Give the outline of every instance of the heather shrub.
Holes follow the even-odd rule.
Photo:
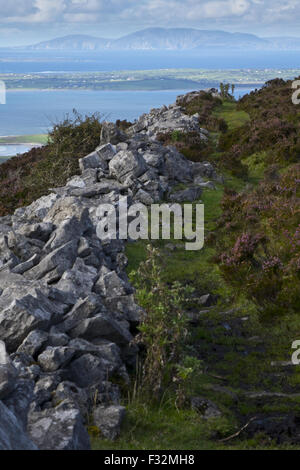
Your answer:
[[[300,272],[300,206],[299,202],[300,192],[300,164],[292,165],[281,175],[277,173],[276,168],[271,168],[273,173],[267,172],[265,178],[253,192],[236,193],[232,191],[226,191],[222,201],[223,214],[219,222],[219,227],[223,235],[219,241],[219,260],[221,269],[227,281],[256,302],[262,312],[276,314],[290,312],[298,313],[300,306],[300,292],[299,288]]]
[[[240,99],[237,105],[237,109],[247,112],[250,116],[250,121],[239,128],[230,131],[221,135],[219,142],[219,148],[221,152],[232,153],[233,147],[238,145],[240,149],[239,159],[243,159],[248,157],[254,153],[265,152],[266,158],[266,165],[271,165],[278,164],[283,168],[292,163],[297,163],[300,159],[300,106],[292,103],[292,96],[291,81],[286,82],[280,79],[275,79],[266,83],[262,89],[249,94]]]
[[[116,126],[123,131],[126,131],[130,126],[131,128],[132,124],[131,122],[126,120],[127,119],[123,120],[118,119],[116,122]]]
[[[162,133],[157,136],[157,139],[165,145],[172,145],[188,159],[192,161],[197,162],[203,161],[208,159],[212,152],[212,145],[210,141],[205,141],[201,139],[199,133],[195,132],[186,132],[174,131],[170,133]]]
[[[242,179],[247,179],[248,175],[248,167],[242,163],[241,154],[242,153],[240,145],[233,145],[229,151],[223,152],[220,156],[219,164],[220,168],[231,172],[235,176]]]
[[[39,197],[48,194],[50,188],[65,185],[68,179],[79,172],[78,160],[93,151],[99,144],[101,127],[100,116],[96,114],[83,117],[74,110],[72,116],[68,116],[61,122],[53,125],[53,129],[49,132],[48,144],[41,148],[34,148],[29,152],[6,161],[0,165],[0,216],[12,213],[18,207],[29,204]]]
[[[203,91],[198,95],[191,99],[190,97],[183,97],[177,100],[177,104],[181,107],[184,112],[189,115],[199,114],[199,125],[213,132],[227,132],[227,125],[224,119],[214,116],[213,113],[222,103],[221,98],[213,97],[211,93]]]

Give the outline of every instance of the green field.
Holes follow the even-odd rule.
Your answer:
[[[1,137],[0,140],[0,144],[46,144],[48,139],[48,135],[46,134],[37,134],[33,135],[29,135],[13,136]]]
[[[29,135],[11,136],[1,137],[0,140],[0,145],[6,145],[21,144],[25,145],[28,144],[39,146],[37,145],[42,145],[47,144],[48,139],[48,135],[46,134],[36,134],[34,135]],[[13,157],[10,156],[0,155],[0,164]]]

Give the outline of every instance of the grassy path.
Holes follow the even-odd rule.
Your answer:
[[[228,287],[222,277],[214,257],[216,253],[215,243],[206,243],[203,249],[197,252],[186,252],[178,241],[173,241],[176,249],[170,249],[170,241],[161,241],[153,243],[160,248],[165,263],[164,277],[167,282],[179,281],[184,284],[192,284],[199,296],[209,292],[219,296],[219,300],[216,306],[209,308],[207,312],[199,317],[198,325],[192,328],[191,348],[206,365],[202,376],[188,384],[187,393],[193,396],[203,396],[213,401],[222,412],[222,417],[205,421],[194,411],[189,408],[178,410],[174,405],[174,401],[167,393],[160,404],[149,403],[142,396],[134,398],[124,397],[124,404],[127,408],[127,414],[121,436],[114,444],[102,439],[99,435],[93,434],[93,448],[98,449],[124,450],[131,449],[172,449],[176,450],[211,449],[254,449],[279,448],[275,443],[259,435],[253,439],[234,439],[225,444],[219,440],[235,433],[252,417],[257,413],[286,412],[297,409],[300,404],[300,397],[279,395],[300,383],[300,371],[296,368],[293,374],[274,368],[271,362],[286,360],[289,353],[287,347],[290,343],[290,325],[299,330],[298,319],[284,319],[275,325],[266,325],[262,324],[255,306]],[[215,241],[219,238],[216,222],[221,213],[221,201],[225,185],[237,190],[242,190],[247,183],[227,173],[224,185],[218,184],[216,190],[205,190],[202,197],[205,207],[205,222],[206,238],[212,234]],[[216,116],[226,119],[229,129],[237,128],[249,120],[249,116],[243,112],[237,111],[235,103],[226,102],[215,112]],[[140,241],[126,246],[129,261],[128,272],[137,268],[141,261],[145,261],[147,242]],[[258,399],[249,397],[249,392],[262,391],[275,394]],[[249,184],[256,184],[259,177],[251,179]]]

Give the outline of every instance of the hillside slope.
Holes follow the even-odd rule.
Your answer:
[[[2,207],[1,230],[3,235],[0,301],[11,314],[10,331],[0,328],[0,338],[5,340],[13,363],[33,390],[32,400],[36,407],[29,410],[30,435],[39,447],[58,445],[56,440],[37,441],[36,431],[43,417],[54,420],[54,436],[64,427],[67,410],[73,410],[70,427],[79,425],[81,446],[89,446],[80,415],[92,405],[85,393],[103,368],[109,368],[109,385],[103,380],[97,394],[91,394],[98,411],[86,422],[94,449],[299,449],[300,368],[291,362],[292,346],[300,331],[299,308],[299,107],[291,104],[291,82],[276,80],[236,102],[229,96],[225,99],[213,90],[180,96],[173,106],[152,111],[134,123],[118,122],[118,126],[100,123],[94,118],[66,121],[53,130],[47,147],[12,160],[0,166],[1,187],[9,187],[9,197],[3,190],[0,195]],[[120,192],[147,204],[164,199],[205,203],[205,245],[201,251],[186,252],[183,241],[175,240],[140,241],[126,245],[115,243],[101,248],[95,237],[95,209],[101,200],[115,202]],[[14,289],[19,292],[24,315],[28,313],[28,298],[22,296],[21,284],[39,291],[32,292],[31,307],[40,299],[54,322],[49,332],[49,323],[31,323],[28,339],[21,323],[15,329],[16,313],[9,301]],[[74,242],[80,235],[80,245],[55,259],[55,250]],[[82,285],[89,294],[89,305],[83,308],[80,298]],[[129,337],[137,334],[138,349],[128,350]],[[82,365],[89,372],[83,375],[90,385],[83,384],[77,374]],[[98,324],[100,315],[110,332],[103,338],[103,322]],[[55,380],[49,380],[49,368],[55,367]],[[73,436],[63,441],[67,447],[74,444]],[[46,382],[49,392],[46,397],[40,392]],[[62,315],[66,315],[63,332],[59,327]],[[95,152],[100,132],[103,146]],[[81,176],[78,159],[93,151],[80,162]],[[0,314],[0,327],[6,319]],[[11,385],[17,379],[12,371]],[[70,256],[77,260],[69,266]],[[63,303],[59,290],[65,291]],[[6,408],[12,404],[4,398]],[[136,290],[134,303],[132,285]]]
[[[188,307],[189,333],[185,354],[203,362],[202,373],[197,372],[197,366],[190,364],[193,373],[183,385],[185,404],[179,411],[171,403],[175,398],[171,386],[159,405],[143,396],[143,390],[127,402],[128,414],[121,437],[115,444],[99,439],[93,440],[96,448],[129,449],[256,449],[299,448],[299,366],[291,364],[292,343],[299,338],[299,287],[298,244],[295,237],[288,243],[291,235],[298,234],[299,216],[299,157],[296,149],[300,111],[291,102],[291,82],[276,80],[269,83],[260,91],[247,96],[237,103],[226,100],[221,104],[204,101],[198,97],[180,98],[178,102],[188,114],[200,113],[200,122],[211,131],[210,146],[202,148],[192,134],[171,134],[162,140],[168,144],[171,140],[189,159],[210,161],[224,175],[225,181],[215,184],[216,189],[207,189],[201,198],[205,204],[206,245],[199,253],[187,254],[177,241],[153,243],[159,249],[163,272],[161,281],[171,285],[175,280],[195,288],[192,304]],[[135,270],[147,257],[146,243],[140,242],[127,248],[129,263],[128,272]],[[197,397],[203,408],[189,408],[192,397]],[[136,278],[137,298],[143,299],[144,292]],[[233,257],[234,264],[228,264],[227,255]],[[211,419],[201,417],[206,409]],[[261,237],[252,239],[258,233]]]

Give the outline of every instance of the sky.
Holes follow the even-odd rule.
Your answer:
[[[0,0],[0,46],[6,46],[25,45],[70,34],[87,34],[100,37],[115,38],[142,29],[155,26],[164,27],[190,27],[200,29],[216,29],[231,32],[244,32],[257,34],[262,37],[271,36],[300,36],[300,0],[10,0]]]

